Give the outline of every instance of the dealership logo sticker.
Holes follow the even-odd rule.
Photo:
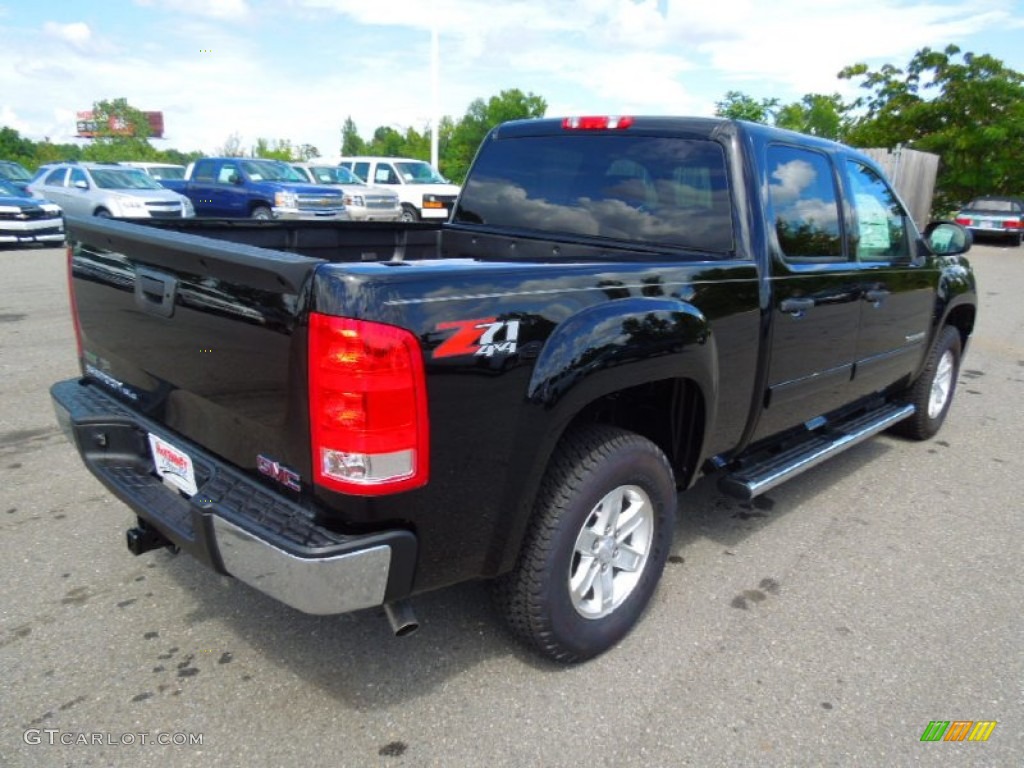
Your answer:
[[[165,483],[184,492],[189,496],[194,496],[197,492],[197,486],[192,459],[184,452],[153,434],[148,435],[156,473]]]
[[[436,327],[439,332],[454,329],[455,333],[436,348],[432,356],[436,358],[470,355],[481,357],[491,357],[497,355],[511,355],[517,351],[519,324],[518,320],[501,321],[494,318],[479,319],[441,323]]]
[[[939,741],[988,741],[998,721],[930,721],[921,736],[920,741],[934,742]]]

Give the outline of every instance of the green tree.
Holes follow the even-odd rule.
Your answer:
[[[301,159],[289,140],[285,139],[270,140],[260,137],[257,140],[252,150],[252,156],[257,158],[274,159],[289,162],[295,161]]]
[[[379,126],[374,132],[373,136],[366,148],[368,154],[387,156],[401,156],[405,140],[404,136],[393,126]]]
[[[775,126],[806,134],[839,141],[843,141],[850,124],[848,113],[850,108],[838,93],[829,95],[817,94],[807,94],[799,101],[779,107],[775,115]]]
[[[92,111],[96,127],[96,135],[82,153],[82,159],[100,161],[139,160],[155,160],[159,153],[148,141],[151,131],[148,120],[143,112],[132,106],[123,97],[110,100],[102,100],[94,103]]]
[[[477,99],[471,103],[462,119],[454,127],[439,160],[442,173],[457,183],[462,183],[479,146],[490,130],[497,125],[508,120],[537,118],[543,117],[547,109],[547,102],[541,97],[531,93],[525,94],[517,88],[503,91],[487,100]],[[441,136],[444,132],[443,122]]]
[[[342,128],[341,156],[355,156],[367,154],[365,141],[359,136],[356,125],[350,115],[345,121]]]
[[[716,102],[715,109],[715,116],[727,118],[767,124],[771,122],[780,101],[776,98],[757,100],[753,97],[740,91],[731,90],[726,93],[723,100]]]
[[[33,162],[35,153],[33,141],[23,138],[17,130],[6,126],[0,129],[0,159],[11,160],[27,166]]]
[[[905,70],[887,64],[873,72],[864,63],[847,67],[838,74],[841,79],[859,80],[867,93],[853,104],[864,112],[850,127],[847,140],[858,146],[894,147],[899,144],[938,154],[941,159],[934,206],[935,210],[948,210],[976,195],[988,193],[1019,194],[1024,190],[1024,76],[988,54],[963,53],[953,44],[940,52],[924,47],[913,56]]]

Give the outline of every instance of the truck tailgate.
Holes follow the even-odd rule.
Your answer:
[[[259,455],[308,477],[309,449],[305,383],[304,341],[297,322],[312,275],[322,260],[113,221],[73,220],[69,227],[71,284],[80,328],[84,373],[135,411],[245,470],[255,470]]]

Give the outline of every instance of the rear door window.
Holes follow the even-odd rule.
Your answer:
[[[196,162],[191,179],[196,182],[210,183],[214,183],[217,166],[217,162],[211,160],[205,161],[201,160]]]
[[[488,226],[722,253],[733,251],[732,210],[724,150],[714,141],[621,134],[574,134],[506,139],[486,143],[477,158],[454,215],[454,221]]]
[[[43,183],[50,186],[63,186],[68,172],[66,168],[58,168],[45,176]]]
[[[767,149],[767,169],[770,200],[778,243],[785,259],[797,262],[832,262],[845,260],[844,256],[836,180],[829,157],[819,152],[783,145],[773,145]]]

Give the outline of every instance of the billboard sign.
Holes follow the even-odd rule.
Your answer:
[[[76,117],[76,136],[82,138],[94,138],[97,134],[97,126],[92,111],[78,111]],[[162,111],[146,111],[142,114],[147,118],[150,129],[149,138],[163,138],[164,124]],[[118,117],[111,116],[108,122],[109,130],[115,135],[132,136],[131,127]]]

